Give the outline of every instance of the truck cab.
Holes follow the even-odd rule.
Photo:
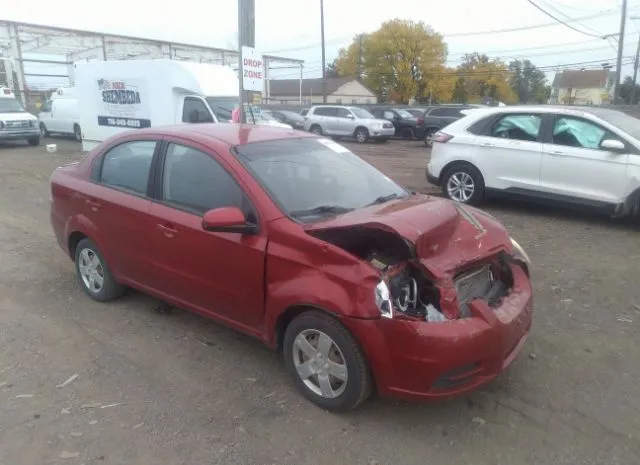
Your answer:
[[[40,132],[37,118],[28,112],[16,97],[11,89],[7,87],[0,87],[0,142],[19,140],[26,140],[30,145],[35,146],[39,145],[40,141]]]

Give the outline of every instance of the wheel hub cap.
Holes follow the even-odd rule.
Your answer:
[[[88,290],[93,293],[97,293],[101,291],[104,283],[104,269],[100,260],[96,253],[90,249],[83,249],[80,253],[78,266],[83,283]]]
[[[475,184],[473,178],[467,173],[461,171],[450,176],[447,182],[447,192],[450,198],[463,203],[468,202],[475,192]]]
[[[337,344],[326,334],[317,330],[305,330],[296,337],[293,348],[293,357],[296,370],[306,387],[319,396],[326,398],[335,398],[341,395],[346,388],[348,376],[345,359]]]

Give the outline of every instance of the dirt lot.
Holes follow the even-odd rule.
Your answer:
[[[57,165],[79,158],[79,144],[57,139],[59,151],[54,154],[22,145],[0,147],[0,464],[297,464],[329,465],[344,464],[550,464],[637,464],[640,456],[640,301],[638,266],[640,262],[640,229],[590,216],[504,203],[486,207],[504,223],[532,256],[536,303],[535,326],[523,353],[507,373],[470,397],[435,405],[415,404],[375,398],[353,414],[329,415],[306,402],[292,388],[279,357],[254,341],[201,318],[179,310],[160,314],[155,300],[133,292],[113,305],[93,303],[75,284],[73,265],[56,245],[48,221],[48,176]],[[428,155],[422,144],[393,141],[385,145],[352,146],[354,150],[401,183],[419,191],[426,188],[423,175]],[[64,387],[58,387],[75,374],[80,375]]]

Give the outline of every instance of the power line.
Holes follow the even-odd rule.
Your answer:
[[[441,35],[446,38],[459,37],[464,37],[482,35],[498,34],[502,33],[517,32],[542,28],[557,26],[558,22],[550,22],[535,25],[510,28],[489,30],[444,34]],[[566,21],[567,23],[599,18],[617,13],[617,10],[604,10],[599,13],[572,19]],[[318,42],[293,48],[274,50],[267,52],[263,52],[266,54],[276,54],[286,52],[306,50],[320,46]],[[330,43],[342,41],[349,39],[353,39],[354,34],[349,35],[326,40],[326,43]]]
[[[589,32],[582,31],[568,24],[569,21],[564,21],[558,18],[547,11],[541,7],[532,0],[526,0],[533,6],[546,15],[550,17],[559,23],[577,32],[588,36],[604,38],[604,35],[601,36],[588,33]],[[573,20],[574,22],[577,20]]]
[[[566,18],[565,21],[567,20],[571,20],[572,18],[557,8],[550,4],[550,2],[546,0],[542,0],[542,1],[548,8]],[[596,35],[600,36],[601,34],[600,32],[595,30],[592,28],[580,23],[576,23],[578,24],[583,28],[587,30]]]

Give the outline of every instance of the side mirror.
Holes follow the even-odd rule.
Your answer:
[[[606,139],[601,142],[600,148],[613,152],[625,152],[626,148],[624,143],[618,140],[612,139]]]
[[[253,234],[257,232],[257,225],[253,223],[247,222],[245,216],[239,208],[235,207],[222,207],[206,211],[203,217],[202,226],[204,230],[212,232],[224,232],[246,234]]]

